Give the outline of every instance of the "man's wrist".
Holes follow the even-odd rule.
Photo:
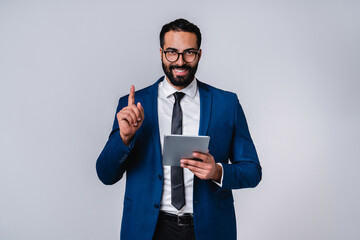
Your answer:
[[[219,183],[221,182],[222,172],[222,168],[219,164],[215,164],[215,176],[213,180]]]
[[[127,136],[123,136],[120,131],[120,136],[123,143],[127,146],[129,146],[131,142],[132,137]]]

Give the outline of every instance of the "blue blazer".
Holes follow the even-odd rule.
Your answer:
[[[221,188],[211,180],[204,180],[194,177],[193,205],[194,228],[197,240],[236,239],[236,224],[233,200],[232,189],[255,187],[260,182],[262,173],[256,150],[250,135],[244,114],[236,94],[218,89],[198,81],[200,97],[200,120],[199,135],[210,135],[209,152],[214,158],[216,162],[222,163],[223,169],[223,183]],[[99,179],[105,184],[113,184],[120,180],[126,170],[126,184],[121,231],[121,239],[138,240],[151,240],[153,236],[157,222],[162,194],[163,180],[162,156],[161,152],[157,108],[158,84],[164,78],[160,78],[156,83],[135,93],[135,102],[140,102],[144,108],[145,117],[142,125],[133,138],[129,147],[124,145],[120,137],[118,123],[116,117],[108,140],[96,163],[96,168]],[[128,96],[123,96],[119,101],[116,113],[128,104]]]

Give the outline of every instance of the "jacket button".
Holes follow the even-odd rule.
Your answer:
[[[159,174],[158,177],[159,180],[162,180],[163,178],[161,174]]]
[[[159,209],[160,205],[159,207],[159,204],[155,203],[154,206],[154,208]]]

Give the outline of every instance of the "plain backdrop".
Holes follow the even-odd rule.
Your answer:
[[[236,92],[244,109],[263,169],[263,180],[256,189],[234,190],[238,239],[245,240],[269,239],[274,240],[311,240],[360,239],[360,184],[359,180],[360,94],[360,2],[355,0],[324,1],[310,0],[164,1],[76,0],[52,1],[0,0],[0,240],[34,239],[39,240],[88,240],[119,239],[125,179],[112,186],[105,186],[97,179],[95,163],[110,133],[119,97],[128,93],[131,83],[139,90],[153,83],[163,74],[160,61],[158,36],[162,25],[182,16],[200,26],[203,36],[203,53],[197,76],[200,80],[220,88]]]

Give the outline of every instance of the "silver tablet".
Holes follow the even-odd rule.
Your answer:
[[[207,153],[210,137],[208,136],[195,136],[173,135],[164,135],[163,158],[163,166],[180,166],[180,159],[184,158],[193,159],[193,152],[198,152]]]

